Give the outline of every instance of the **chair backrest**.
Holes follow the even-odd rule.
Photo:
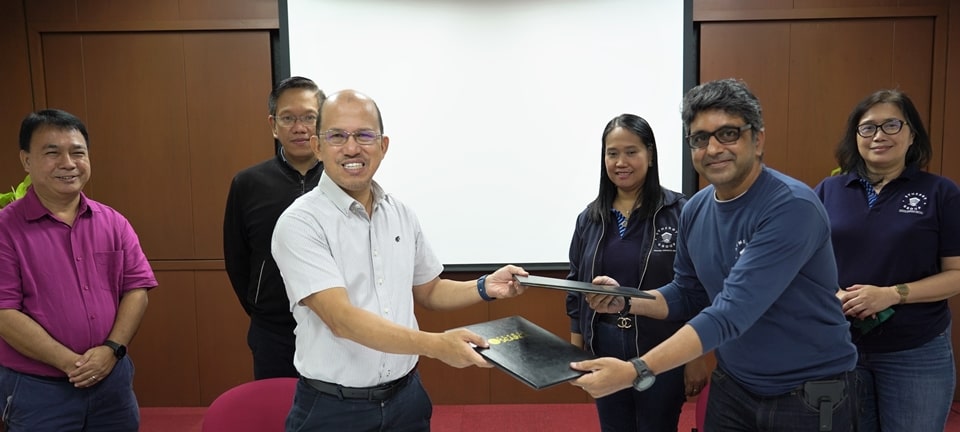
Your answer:
[[[705,432],[704,424],[707,406],[710,383],[708,382],[701,391],[697,398],[696,405],[695,421],[698,432]]]
[[[202,432],[283,432],[285,420],[292,405],[297,381],[297,378],[272,378],[244,383],[228,390],[215,399],[206,412],[203,419]]]

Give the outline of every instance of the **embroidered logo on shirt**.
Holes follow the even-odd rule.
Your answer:
[[[738,260],[747,246],[747,240],[742,239],[738,241],[737,242],[735,246],[735,253],[734,260]]]
[[[655,236],[655,251],[660,252],[676,252],[677,232],[676,227],[669,226],[665,226],[657,229]]]
[[[898,211],[901,213],[907,213],[920,215],[924,215],[924,210],[928,203],[927,197],[921,193],[913,192],[911,193],[905,194],[901,201],[901,207]]]

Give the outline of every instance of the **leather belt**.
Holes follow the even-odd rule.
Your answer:
[[[598,322],[612,324],[623,330],[633,328],[634,323],[632,315],[609,314],[605,313],[597,313],[596,316]]]
[[[302,377],[306,383],[319,392],[325,394],[337,397],[341,399],[352,399],[378,401],[388,400],[407,385],[416,371],[416,367],[405,376],[393,381],[375,386],[369,387],[346,387],[341,385],[313,379]]]

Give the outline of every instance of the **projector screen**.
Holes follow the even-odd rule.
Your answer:
[[[622,113],[634,113],[649,121],[657,138],[662,185],[681,191],[682,123],[680,118],[683,78],[683,2],[655,0],[287,0],[290,74],[310,77],[328,94],[350,87],[376,99],[383,117],[385,135],[390,137],[390,147],[374,179],[389,193],[412,207],[419,217],[425,236],[446,265],[517,264],[566,264],[576,217],[597,194],[601,169],[601,135],[606,122]]]

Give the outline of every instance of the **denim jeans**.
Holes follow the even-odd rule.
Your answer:
[[[736,431],[751,432],[803,432],[818,431],[820,415],[818,406],[809,404],[801,387],[785,394],[772,396],[761,396],[748,391],[718,367],[713,373],[708,398],[704,432],[732,432]],[[851,371],[834,377],[827,377],[822,379],[837,379],[845,382],[845,388],[839,402],[835,404],[832,410],[832,432],[851,432],[856,430],[854,414],[856,410],[855,372]]]
[[[658,375],[653,386],[642,392],[635,391],[632,387],[596,400],[596,404],[602,432],[628,431],[645,432],[676,432],[681,410],[686,399],[685,392],[683,367],[679,367]],[[636,339],[637,325],[629,329],[621,329],[611,323],[597,322],[595,326],[594,352],[601,357],[608,356],[626,360],[637,357],[638,351]],[[644,347],[638,353],[644,354],[651,347]]]
[[[139,409],[132,385],[134,369],[128,356],[117,363],[111,373],[96,385],[86,388],[77,388],[65,379],[46,379],[16,372],[10,369],[0,367],[0,407],[9,432],[136,432],[139,428]]]
[[[321,393],[301,379],[297,383],[293,405],[286,421],[285,430],[289,432],[332,431],[369,432],[379,431],[402,432],[429,431],[432,414],[432,404],[421,382],[419,372],[415,371],[410,377],[408,383],[388,400],[381,401],[352,399],[345,399]]]
[[[952,403],[956,379],[950,331],[946,331],[920,347],[896,352],[884,353],[860,353],[857,369],[861,404],[860,424],[862,432],[890,431],[943,432]]]

